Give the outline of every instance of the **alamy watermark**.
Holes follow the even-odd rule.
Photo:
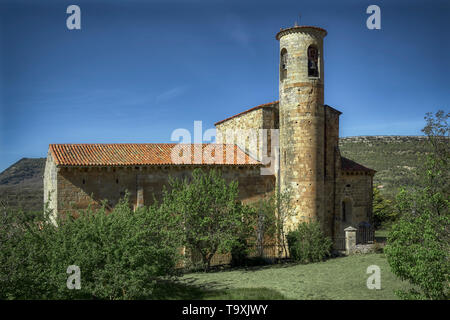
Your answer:
[[[67,280],[66,284],[68,289],[71,290],[75,289],[77,290],[81,289],[81,271],[79,266],[75,265],[71,265],[67,267],[66,273],[70,275]]]
[[[66,19],[66,25],[69,30],[81,30],[81,8],[77,5],[69,5],[66,10],[66,13],[71,15]],[[372,30],[377,29],[381,29],[381,8],[377,5],[369,5],[366,10],[366,13],[371,15],[366,19],[366,25],[368,29]]]
[[[81,10],[79,6],[77,5],[71,5],[67,7],[66,12],[66,13],[71,15],[66,19],[66,25],[69,30],[73,30],[75,29],[80,30],[81,28]]]
[[[380,290],[381,288],[381,270],[379,266],[375,265],[371,265],[367,268],[366,272],[367,274],[371,274],[368,278],[366,282],[367,288],[372,290],[375,289]]]
[[[366,25],[369,30],[377,29],[381,29],[381,10],[379,6],[375,5],[371,5],[367,7],[366,12],[368,14],[372,14],[367,18]]]

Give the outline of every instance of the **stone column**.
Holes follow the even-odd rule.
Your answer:
[[[350,255],[350,254],[354,253],[354,252],[356,248],[356,233],[357,229],[353,227],[350,226],[345,229],[344,228],[345,234],[345,239],[346,255]]]

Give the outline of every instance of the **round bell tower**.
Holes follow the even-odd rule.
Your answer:
[[[287,228],[295,227],[300,221],[323,221],[325,211],[324,164],[325,125],[323,40],[327,33],[325,29],[309,26],[297,26],[285,29],[281,29],[275,37],[280,43],[279,103],[280,135],[279,139],[280,155],[280,190],[290,189],[295,210],[295,215]]]

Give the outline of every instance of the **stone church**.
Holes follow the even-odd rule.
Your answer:
[[[48,151],[44,179],[44,200],[55,214],[63,214],[92,205],[99,205],[104,199],[111,209],[128,190],[132,207],[150,204],[153,196],[160,197],[163,185],[167,185],[169,176],[178,177],[188,177],[194,168],[219,168],[225,180],[238,180],[240,200],[247,203],[255,201],[271,194],[278,189],[282,190],[290,188],[295,215],[290,224],[291,228],[300,221],[310,219],[319,221],[325,233],[333,238],[341,237],[344,228],[371,221],[372,211],[372,182],[375,171],[339,155],[339,119],[341,112],[324,103],[324,74],[323,41],[328,32],[321,28],[309,26],[295,26],[278,31],[276,38],[280,42],[279,58],[279,100],[254,107],[216,123],[216,142],[209,144],[176,144],[172,143],[126,144],[51,144]]]

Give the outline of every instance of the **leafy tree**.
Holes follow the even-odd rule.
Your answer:
[[[238,193],[238,185],[235,181],[228,183],[222,178],[220,171],[212,170],[205,172],[200,169],[195,169],[192,173],[192,179],[169,179],[170,190],[165,189],[163,193],[162,210],[182,217],[183,222],[184,240],[188,249],[193,253],[198,252],[201,256],[203,266],[206,270],[210,268],[212,258],[217,253],[230,252],[233,247],[242,244],[239,240],[251,231],[245,222],[253,212],[250,208],[241,204],[237,201]]]
[[[450,251],[449,172],[449,127],[447,121],[449,114],[439,110],[434,116],[428,112],[425,118],[428,125],[422,130],[427,136],[433,151],[427,155],[423,166],[417,172],[421,182],[421,187],[410,190],[405,189],[401,190],[397,197],[395,210],[401,215],[400,219],[393,227],[388,237],[388,243],[385,250],[392,272],[402,279],[410,282],[415,288],[407,292],[401,291],[396,292],[403,298],[436,299],[449,299]]]
[[[392,207],[392,201],[384,198],[378,188],[373,188],[373,213],[374,221],[373,221],[375,228],[379,228],[388,223],[392,222],[396,219],[395,212]]]
[[[255,243],[257,248],[258,256],[262,257],[263,255],[264,247],[267,245],[273,244],[273,240],[276,240],[276,209],[274,201],[275,198],[272,194],[272,196],[260,199],[255,203],[253,205],[257,213],[255,224],[256,226],[256,236]]]
[[[255,245],[259,250],[260,237],[260,233],[258,229],[261,220],[257,213],[257,210],[254,205],[243,205],[238,202],[238,210],[242,211],[242,224],[239,232],[237,235],[237,239],[231,246],[231,266],[242,266],[247,265],[250,263],[254,263],[254,258],[249,259],[250,254],[255,252]],[[258,251],[261,257],[262,255],[262,251]]]
[[[258,220],[257,224],[258,228],[258,239],[257,244],[261,251],[265,244],[265,240],[275,236],[278,247],[278,257],[280,258],[288,256],[288,247],[286,239],[286,233],[287,222],[291,219],[295,212],[291,202],[292,196],[292,190],[288,188],[281,191],[277,190],[274,194],[267,198],[260,200],[257,204]]]
[[[287,224],[294,215],[295,214],[294,207],[292,204],[292,190],[289,188],[282,190],[277,190],[274,196],[274,203],[276,210],[276,232],[278,240],[279,248],[279,252],[278,252],[280,259],[284,255],[286,258],[288,255],[288,247],[286,235]]]
[[[449,158],[450,150],[449,146],[450,138],[450,128],[448,122],[448,118],[450,117],[450,113],[445,113],[441,110],[434,115],[431,112],[426,114],[425,118],[427,125],[421,130],[427,135],[429,144],[432,150],[430,154],[428,154],[425,160],[425,164],[418,173],[419,176],[422,182],[422,187],[426,188],[429,195],[433,196],[437,193],[447,196],[450,194],[450,181]],[[440,208],[436,207],[434,208],[437,210]]]

